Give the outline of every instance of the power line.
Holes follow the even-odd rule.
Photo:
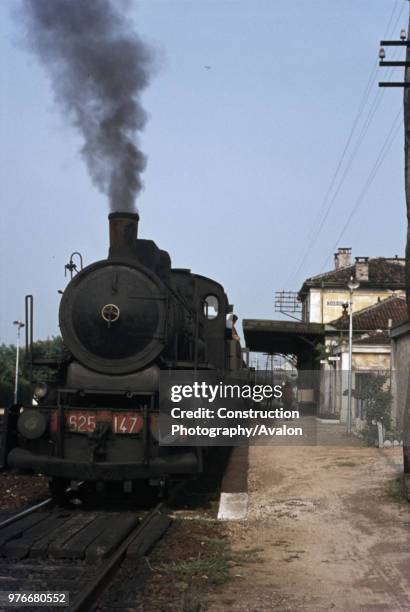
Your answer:
[[[334,171],[329,185],[319,210],[312,225],[308,238],[308,244],[305,250],[301,252],[299,259],[298,258],[299,264],[296,270],[291,275],[288,282],[291,282],[298,274],[303,266],[311,248],[313,245],[316,238],[315,234],[322,215],[325,210],[328,199],[332,191],[345,157],[366,104],[373,81],[376,75],[378,62],[376,61],[372,69],[358,108],[353,124],[337,165]]]
[[[396,10],[396,9],[399,5],[400,0],[396,0],[395,4],[393,6],[392,12],[387,26],[386,28],[386,32],[385,37],[387,38],[390,31],[390,27],[393,19],[394,14]]]
[[[390,129],[371,171],[368,176],[364,186],[353,207],[346,222],[338,236],[338,237],[330,253],[326,259],[320,271],[323,272],[331,256],[339,244],[347,229],[353,217],[364,200],[366,194],[374,180],[380,167],[383,163],[396,137],[403,122],[402,115],[402,108],[400,107],[394,119]]]
[[[310,235],[308,244],[303,256],[297,269],[291,278],[296,277],[305,264],[306,260],[318,238],[334,205],[359,150],[368,132],[373,119],[380,105],[384,91],[377,90],[376,95],[369,109],[358,136],[353,149],[350,154],[342,175],[339,181],[331,199],[327,204],[326,208],[322,207],[320,215],[316,217],[313,229]]]
[[[321,206],[315,218],[310,230],[307,240],[307,246],[301,253],[297,266],[288,279],[289,284],[295,279],[304,265],[326,221],[338,195],[354,159],[367,133],[373,118],[380,104],[384,92],[377,91],[376,96],[361,129],[353,151],[349,158],[341,179],[332,198],[328,204],[328,200],[333,189],[351,143],[355,132],[367,103],[372,86],[376,78],[378,61],[376,60],[372,68],[351,129],[338,163],[333,174]],[[391,26],[396,9],[399,5],[399,0],[396,0],[392,10],[386,30],[385,38],[389,36]],[[398,23],[404,9],[403,4],[391,30],[394,31]],[[391,70],[387,78],[394,72]]]
[[[317,240],[322,229],[331,211],[339,193],[343,185],[354,160],[367,134],[373,119],[379,107],[385,91],[378,89],[365,119],[363,123],[352,152],[349,157],[341,178],[332,197],[325,211],[323,206],[320,213],[324,213],[321,220],[317,218],[313,227],[313,231],[310,236],[308,246],[297,270],[294,276],[297,275],[302,268],[312,248]],[[390,80],[395,69],[390,68],[385,79]],[[345,155],[346,147],[343,153],[343,158]]]
[[[394,34],[394,32],[396,28],[404,10],[405,4],[404,6],[404,2],[401,9],[393,26],[390,32],[390,34]],[[387,27],[385,36],[387,39],[389,35],[389,31]],[[395,7],[393,7],[392,16],[393,16],[395,8]],[[396,1],[396,6],[398,5],[399,0]]]

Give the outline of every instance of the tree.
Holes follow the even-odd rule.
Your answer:
[[[361,374],[360,379],[360,386],[357,385],[355,395],[357,398],[365,401],[366,417],[367,424],[370,428],[374,427],[375,423],[380,422],[383,424],[385,430],[389,430],[391,425],[391,406],[392,396],[390,389],[386,388],[388,378],[387,374],[376,373]]]
[[[13,404],[13,398],[15,374],[16,352],[16,347],[13,345],[0,344],[0,406],[3,407]],[[63,359],[65,352],[64,344],[60,336],[45,339],[33,343],[33,358],[47,358],[59,361]],[[26,360],[25,349],[20,351],[19,396],[19,401],[24,402],[30,402],[30,385],[25,366]],[[38,380],[43,379],[49,373],[44,368],[33,372],[33,379]]]

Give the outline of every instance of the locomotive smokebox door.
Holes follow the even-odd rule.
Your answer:
[[[67,347],[80,362],[93,370],[104,373],[124,374],[146,366],[158,356],[166,344],[167,292],[161,280],[151,271],[137,263],[117,262],[109,260],[98,262],[86,268],[75,277],[67,287],[61,299],[59,317],[61,330]]]

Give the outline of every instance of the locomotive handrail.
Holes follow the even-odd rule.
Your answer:
[[[65,277],[67,274],[67,270],[69,271],[71,280],[73,277],[73,275],[74,271],[77,275],[79,273],[77,266],[74,261],[74,256],[77,256],[79,260],[80,264],[80,271],[84,270],[83,269],[83,258],[81,253],[77,251],[76,251],[71,254],[70,258],[69,263],[65,265]]]
[[[177,361],[163,360],[164,366],[168,369],[191,369],[194,365],[194,361]],[[214,370],[218,369],[212,364],[208,362],[198,362],[198,369],[210,370]]]
[[[156,392],[150,391],[133,391],[132,388],[127,388],[129,389],[123,391],[97,388],[89,388],[85,389],[81,388],[58,388],[58,392],[65,393],[71,393],[75,394],[79,393],[88,394],[98,394],[121,395],[125,395],[132,392],[135,395],[141,395],[143,396],[152,395]]]
[[[58,388],[57,397],[57,446],[56,451],[57,449],[57,456],[64,458],[64,406],[61,402],[60,391]]]
[[[27,376],[29,380],[30,390],[30,394],[32,391],[32,377],[33,359],[32,355],[33,335],[33,295],[31,294],[25,295],[25,359],[28,369]]]

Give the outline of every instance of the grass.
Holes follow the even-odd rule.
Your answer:
[[[409,498],[406,486],[405,478],[404,474],[401,474],[395,478],[388,483],[388,495],[394,499],[398,501],[409,501]]]
[[[181,590],[185,590],[193,579],[198,578],[204,578],[215,585],[224,583],[229,577],[230,568],[235,565],[242,565],[253,562],[258,561],[258,553],[262,550],[256,548],[237,552],[233,552],[228,549],[226,538],[209,537],[203,536],[198,539],[201,545],[206,547],[205,553],[199,552],[197,557],[192,559],[164,564],[158,565],[157,570],[164,574],[171,574],[181,579],[179,586]]]
[[[151,574],[141,597],[142,609],[151,612],[161,610],[165,612],[205,612],[209,595],[222,584],[242,572],[239,567],[259,560],[258,553],[264,549],[249,548],[239,551],[232,551],[230,541],[226,533],[226,527],[222,522],[196,519],[191,521],[176,520],[171,528],[147,561]],[[228,610],[230,605],[227,600],[224,604]]]

